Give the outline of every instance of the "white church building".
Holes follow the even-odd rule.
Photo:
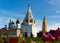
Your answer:
[[[29,5],[28,6],[28,10],[26,16],[23,21],[20,28],[20,20],[18,18],[15,23],[16,23],[16,26],[14,26],[14,22],[10,20],[8,27],[8,29],[6,25],[4,28],[0,29],[2,32],[2,37],[3,37],[7,36],[4,34],[7,33],[9,37],[20,37],[18,36],[22,34],[24,36],[26,32],[27,37],[31,37],[32,34],[34,36],[32,37],[37,37],[37,29],[35,24],[35,20],[32,14],[32,12]]]
[[[21,25],[22,34],[25,35],[26,32],[27,36],[27,37],[31,37],[31,35],[32,33],[33,37],[37,37],[37,29],[35,24],[35,20],[32,14],[32,12],[30,6],[28,4],[28,10],[24,20],[23,21]]]

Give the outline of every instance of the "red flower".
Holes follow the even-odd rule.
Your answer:
[[[24,40],[22,40],[22,43],[26,43],[26,41]]]
[[[15,38],[11,38],[10,41],[10,43],[18,43],[18,40]]]

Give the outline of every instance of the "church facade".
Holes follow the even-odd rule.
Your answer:
[[[16,26],[14,26],[14,22],[10,20],[8,28],[7,28],[6,24],[4,28],[0,29],[2,32],[2,37],[6,37],[7,34],[9,37],[19,37],[20,33],[21,34],[20,26],[20,22],[17,18],[16,22]]]
[[[33,37],[37,37],[37,29],[35,24],[35,20],[32,14],[32,12],[30,6],[28,4],[28,10],[24,20],[23,21],[21,25],[22,34],[25,35],[26,33],[28,37],[32,37],[30,36],[33,35]]]
[[[21,28],[20,26],[20,22],[18,18],[16,21],[16,26],[14,26],[14,23],[11,19],[8,25],[8,29],[6,25],[5,27],[1,29],[2,33],[2,37],[3,37],[7,36],[5,34],[7,33],[9,37],[20,37],[18,36],[22,34],[24,37],[26,33],[27,37],[32,37],[30,36],[37,37],[37,29],[35,24],[35,20],[32,14],[32,12],[30,6],[28,4],[28,8],[27,13],[22,23],[21,24]]]

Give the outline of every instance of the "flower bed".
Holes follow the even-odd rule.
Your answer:
[[[48,40],[44,41],[42,38],[42,37],[31,38],[27,37],[26,40],[22,40],[22,42],[20,43],[34,43],[32,42],[37,43],[60,43],[60,40],[56,40],[52,41],[50,40],[46,41]],[[18,43],[18,38],[10,38],[9,42],[5,39],[4,40],[2,43]]]

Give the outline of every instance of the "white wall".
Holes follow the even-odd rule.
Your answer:
[[[33,37],[37,37],[37,29],[33,24],[32,29],[32,31]]]

